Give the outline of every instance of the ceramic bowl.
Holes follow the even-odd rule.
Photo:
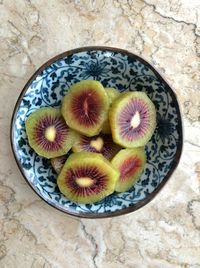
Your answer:
[[[46,202],[56,208],[68,214],[80,217],[95,218],[108,217],[125,214],[136,210],[150,202],[162,188],[168,180],[178,164],[182,149],[182,122],[179,107],[176,96],[170,86],[157,70],[152,65],[142,58],[125,50],[107,47],[86,47],[65,52],[51,59],[38,69],[25,86],[16,104],[13,114],[11,125],[11,142],[12,148],[16,161],[21,172],[25,179],[35,192]],[[94,79],[99,81],[106,87],[116,87],[120,92],[129,91],[143,91],[148,95],[155,105],[157,112],[157,127],[151,139],[146,146],[147,162],[143,173],[136,185],[126,192],[122,193],[114,193],[103,200],[94,204],[85,205],[73,203],[61,194],[56,183],[56,175],[52,169],[50,161],[37,155],[29,146],[25,129],[25,122],[27,117],[35,110],[45,106],[58,107],[60,106],[62,98],[67,92],[71,85],[83,79]]]

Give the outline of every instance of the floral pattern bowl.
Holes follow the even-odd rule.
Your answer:
[[[80,217],[96,218],[116,216],[135,211],[146,204],[153,199],[166,183],[175,169],[179,161],[182,149],[182,122],[178,102],[175,94],[167,82],[152,65],[142,58],[127,51],[115,48],[105,47],[86,47],[69,51],[59,55],[50,60],[38,69],[26,84],[16,104],[13,114],[11,125],[11,144],[14,155],[19,168],[22,174],[31,187],[41,198],[54,207],[68,214]],[[71,85],[83,79],[94,79],[99,81],[106,87],[116,87],[120,92],[129,91],[145,91],[154,103],[157,111],[157,127],[153,136],[146,146],[147,162],[143,173],[136,185],[126,192],[122,193],[114,193],[103,200],[94,204],[85,205],[73,203],[61,194],[56,183],[56,175],[52,169],[50,161],[37,155],[29,146],[25,129],[25,122],[27,117],[35,110],[41,107],[49,106],[56,107],[60,106],[62,97],[65,95]]]

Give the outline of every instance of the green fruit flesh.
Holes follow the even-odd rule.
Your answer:
[[[148,97],[145,93],[141,92],[130,92],[126,93],[123,93],[114,101],[110,110],[109,111],[109,117],[112,134],[114,142],[115,142],[123,147],[129,148],[133,148],[143,146],[149,141],[152,136],[156,126],[156,112],[155,107],[152,101]]]
[[[73,129],[87,136],[93,136],[99,134],[103,124],[106,119],[108,111],[109,105],[109,100],[106,92],[104,88],[100,82],[92,80],[84,80],[71,86],[69,91],[63,99],[61,111],[64,118],[69,126]]]
[[[120,94],[120,93],[117,89],[113,88],[105,88],[107,94],[109,99],[109,107],[111,107],[112,103]],[[103,124],[102,128],[101,132],[102,130],[102,133],[106,134],[110,134],[111,132],[110,124],[109,119],[109,114],[107,114],[107,118]]]
[[[105,89],[107,94],[108,95],[110,104],[120,95],[120,93],[117,89],[113,88],[106,87]]]
[[[34,150],[37,154],[47,158],[52,158],[60,156],[66,154],[71,148],[73,144],[74,140],[74,132],[68,127],[63,119],[59,110],[54,108],[45,107],[37,110],[30,115],[26,121],[25,125],[29,143]]]
[[[115,169],[119,171],[120,172],[120,176],[118,180],[117,181],[115,189],[117,192],[121,192],[128,191],[138,180],[143,172],[146,161],[146,157],[144,149],[144,147],[138,147],[140,148],[128,149],[123,149],[113,158],[111,162]]]
[[[72,153],[65,163],[59,175],[57,180],[58,186],[61,192],[70,200],[77,203],[87,204],[94,203],[101,200],[112,193],[114,192],[116,182],[119,176],[119,172],[114,169],[110,162],[105,159],[102,155],[94,153],[88,152]]]

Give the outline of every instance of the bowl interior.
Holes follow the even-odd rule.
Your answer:
[[[46,201],[50,204],[70,214],[89,217],[101,217],[122,214],[136,209],[151,200],[168,179],[170,175],[177,165],[180,155],[182,144],[182,131],[180,114],[178,104],[175,95],[169,86],[157,72],[145,61],[137,56],[122,50],[90,48],[90,49],[77,50],[63,54],[51,60],[39,69],[26,85],[19,99],[14,112],[12,124],[11,135],[13,149],[18,165],[26,179],[35,191]],[[143,173],[140,179],[134,187],[128,191],[123,193],[115,193],[100,202],[91,205],[83,205],[74,203],[70,201],[61,194],[56,183],[56,175],[52,169],[50,161],[37,155],[29,146],[25,130],[25,119],[36,109],[46,106],[59,107],[61,103],[62,98],[66,93],[71,85],[83,79],[93,79],[98,80],[106,87],[115,87],[121,92],[128,91],[141,91],[146,92],[156,106],[157,112],[157,127],[153,136],[146,146],[147,162]]]

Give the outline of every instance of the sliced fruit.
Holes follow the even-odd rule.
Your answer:
[[[121,148],[121,147],[113,142],[112,137],[111,135],[104,134],[100,134],[92,137],[88,137],[80,134],[81,135],[77,136],[76,141],[73,146],[72,149],[73,152],[77,152],[86,151],[90,152],[101,153],[106,159],[111,160]]]
[[[111,106],[113,101],[120,95],[120,93],[117,89],[113,88],[105,88],[106,91],[109,99],[109,107]],[[103,123],[101,132],[105,134],[110,134],[111,132],[111,130],[109,121],[109,117],[107,114],[107,118],[105,122]]]
[[[74,140],[74,131],[70,130],[65,121],[62,117],[60,112],[58,109],[46,107],[44,107],[37,110],[30,115],[26,121],[25,125],[29,143],[34,150],[37,154],[47,158],[51,158],[60,156],[66,154],[71,148],[73,144]]]
[[[107,160],[101,155],[96,153],[86,152],[80,152],[71,154],[65,163],[59,175],[57,180],[58,186],[61,192],[70,200],[78,203],[82,203],[87,204],[96,202],[101,200],[105,197],[114,192],[115,184],[119,176],[119,172],[114,169],[108,160]]]
[[[124,147],[131,148],[143,146],[150,140],[155,129],[156,125],[156,110],[154,104],[144,92],[127,92],[129,93],[124,93],[114,101],[111,108],[109,112],[109,117],[110,123],[113,139],[116,143]]]
[[[69,152],[68,153],[68,154],[58,157],[52,158],[51,160],[51,164],[56,173],[59,174],[61,170],[64,165],[64,164],[69,156],[71,151]]]
[[[104,88],[100,82],[92,80],[84,80],[71,86],[70,90],[67,94],[63,99],[61,111],[64,118],[69,126],[73,129],[87,136],[93,136],[99,134],[102,127],[102,125],[106,118],[109,106],[109,102],[107,94]]]
[[[115,100],[120,94],[120,92],[115,88],[110,87],[106,87],[105,89],[107,94],[108,94],[110,104],[111,102],[112,104],[113,100]]]
[[[119,171],[120,172],[120,176],[116,184],[115,190],[118,192],[123,192],[128,190],[136,183],[143,171],[146,161],[146,157],[144,147],[138,147],[140,148],[128,149],[124,149],[120,150],[118,154],[113,158],[111,162],[115,169]]]

